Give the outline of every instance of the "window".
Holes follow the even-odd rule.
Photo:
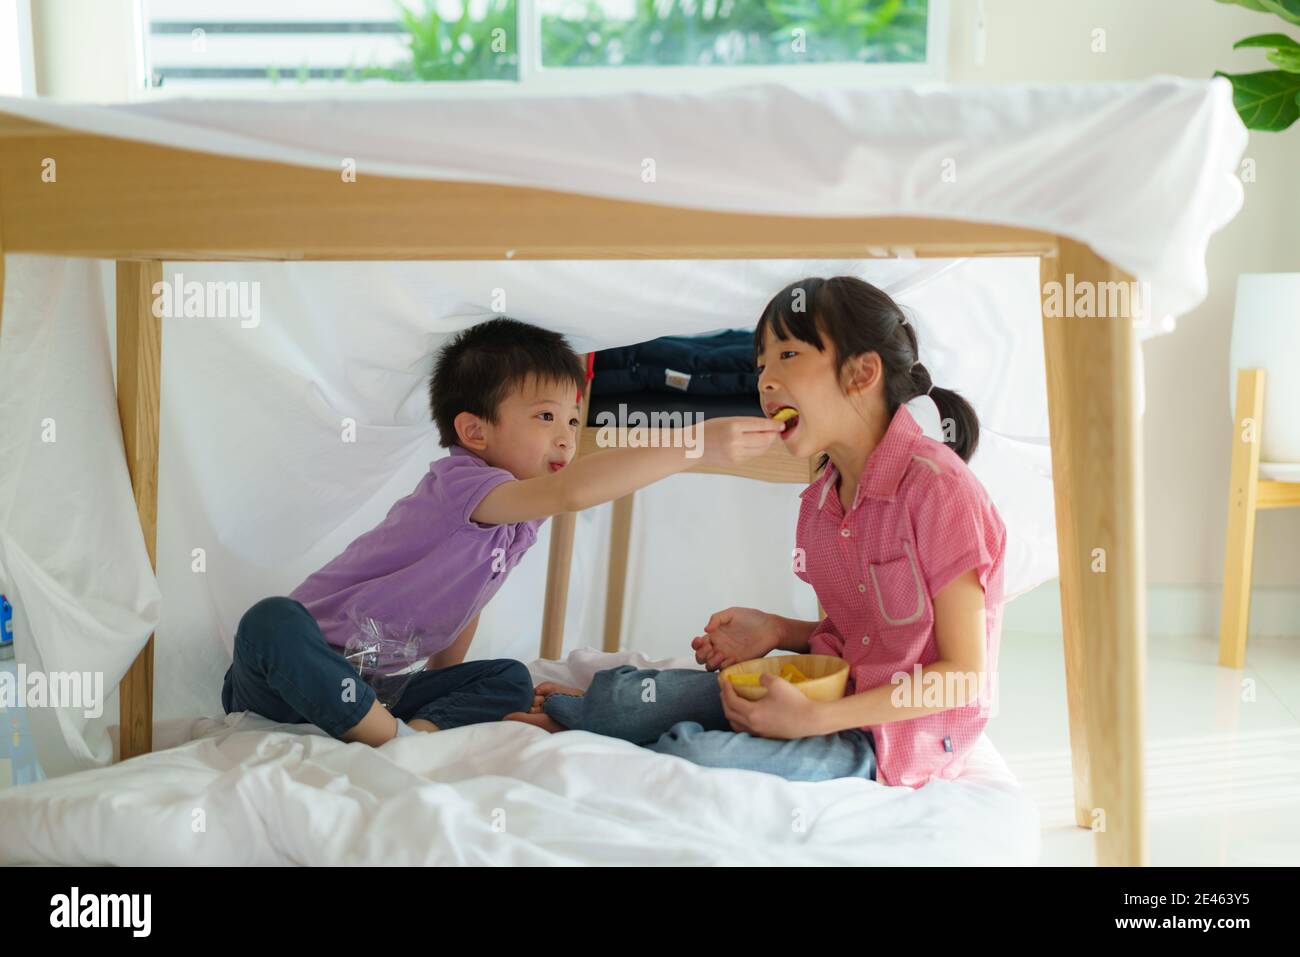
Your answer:
[[[341,92],[350,87],[424,89],[556,91],[625,87],[686,88],[756,80],[856,82],[942,77],[948,0],[312,0],[141,0],[147,87],[187,94],[284,91]]]

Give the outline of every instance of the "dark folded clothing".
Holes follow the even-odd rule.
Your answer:
[[[709,336],[669,336],[633,345],[600,351],[595,354],[592,395],[631,394],[645,392],[662,392],[704,396],[757,396],[757,380],[751,330],[729,330]]]

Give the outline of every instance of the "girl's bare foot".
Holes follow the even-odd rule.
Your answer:
[[[533,725],[551,733],[563,732],[568,729],[558,723],[552,718],[544,713],[533,713],[515,712],[505,716],[503,720],[510,720]]]
[[[530,715],[543,713],[543,706],[545,698],[551,694],[560,694],[580,696],[585,695],[585,690],[548,681],[537,685],[535,691],[533,702],[529,710]]]

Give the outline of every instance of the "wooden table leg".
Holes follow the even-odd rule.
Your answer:
[[[551,518],[551,536],[539,657],[558,660],[562,653],[576,520],[576,513],[565,513]],[[579,423],[575,437],[575,458],[581,448],[581,440],[587,419],[590,396],[590,379],[580,397]]]
[[[1221,612],[1219,665],[1240,670],[1244,667],[1250,607],[1255,526],[1259,481],[1259,471],[1265,369],[1241,369],[1238,375],[1232,448],[1224,579]]]
[[[1078,822],[1095,830],[1098,864],[1144,866],[1147,856],[1143,790],[1143,710],[1145,670],[1144,541],[1140,423],[1137,414],[1137,346],[1131,311],[1113,312],[1114,305],[1131,302],[1117,285],[1132,281],[1084,245],[1062,238],[1057,263],[1044,265],[1044,328],[1062,595]],[[1063,283],[1053,316],[1047,282]],[[1086,303],[1065,293],[1071,290],[1094,297],[1091,315],[1083,314]]]
[[[627,573],[634,502],[634,493],[615,500],[612,508],[606,603],[603,642],[603,650],[607,652],[618,652],[621,642],[621,628],[626,590]]]
[[[540,657],[555,660],[561,658],[576,520],[576,513],[569,512],[555,516],[551,519],[550,546],[541,638]]]
[[[1080,566],[1073,524],[1070,519],[1070,445],[1065,439],[1077,430],[1071,415],[1082,410],[1070,407],[1067,390],[1068,379],[1063,372],[1068,365],[1067,341],[1053,318],[1048,315],[1048,304],[1044,293],[1044,340],[1057,542],[1068,717],[1076,822],[1080,827],[1092,827],[1092,806],[1086,719],[1086,694],[1083,633],[1079,618]],[[1044,258],[1040,260],[1040,288],[1045,291],[1060,282],[1058,258]]]
[[[152,313],[153,285],[162,281],[162,262],[118,261],[116,270],[117,400],[125,453],[141,526],[151,565],[156,570],[156,547],[162,321]],[[153,659],[154,641],[152,634],[119,685],[120,719],[120,761],[152,750]]]

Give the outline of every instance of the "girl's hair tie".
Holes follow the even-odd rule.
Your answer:
[[[928,370],[925,370],[920,360],[914,361],[909,369],[909,376],[915,378],[915,370],[919,365],[925,374],[925,378],[929,384],[923,394],[930,396],[934,387],[929,375]]]

